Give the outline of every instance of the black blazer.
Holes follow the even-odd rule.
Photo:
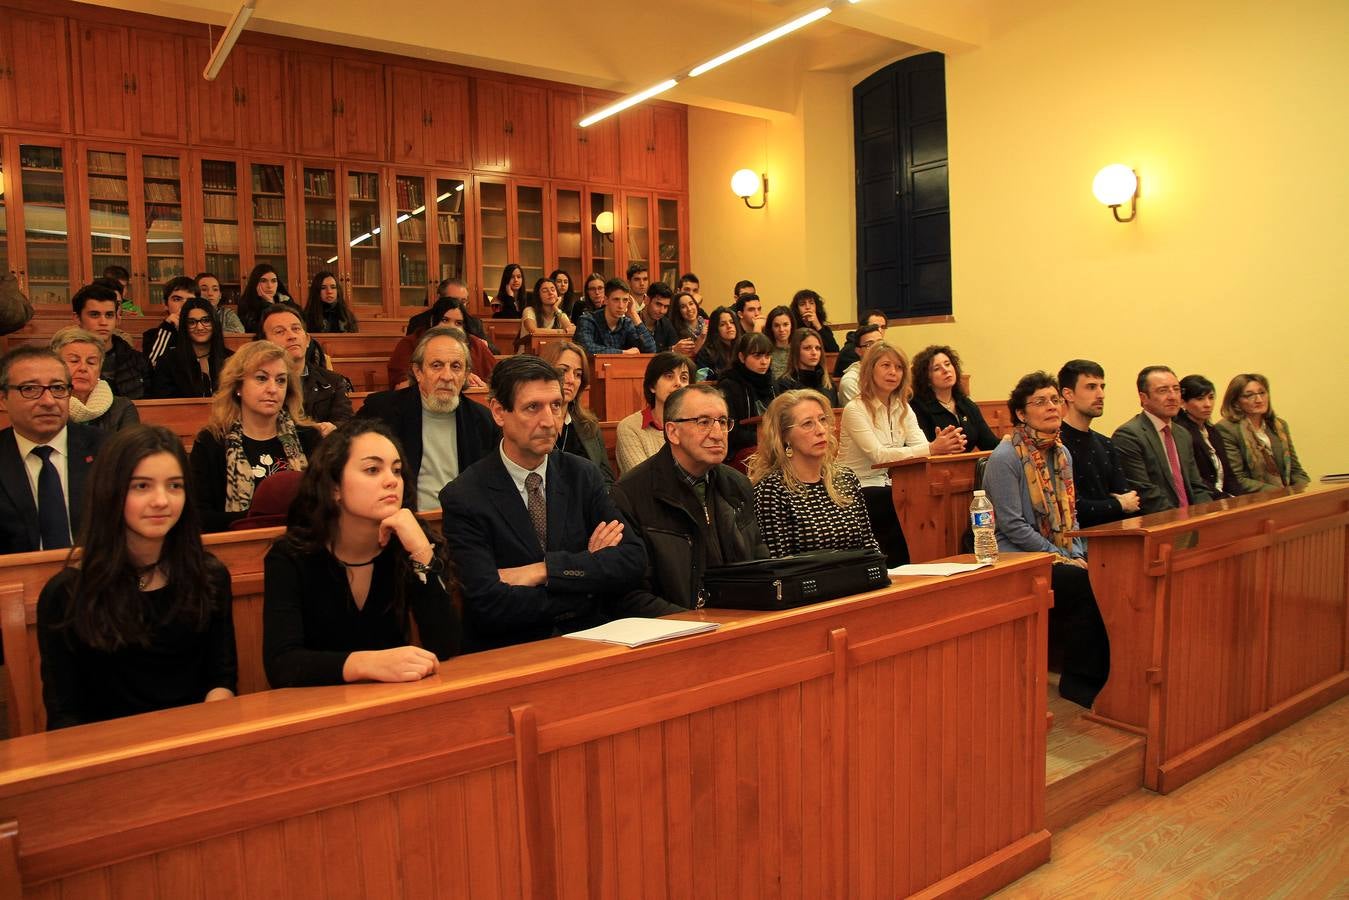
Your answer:
[[[1215,427],[1209,423],[1198,424],[1183,411],[1173,419],[1173,426],[1183,427],[1190,433],[1195,464],[1204,486],[1218,499],[1240,495],[1245,491],[1231,466],[1226,449],[1228,439]],[[1204,443],[1201,428],[1206,433],[1217,454],[1223,477],[1223,487],[1221,491],[1216,488],[1217,471]]]
[[[13,427],[0,430],[0,553],[15,553],[41,550],[36,504],[23,461],[20,457]],[[67,426],[68,469],[67,474],[67,501],[72,537],[77,539],[81,524],[85,484],[94,456],[106,435],[101,429],[71,422]]]
[[[380,419],[393,430],[402,445],[404,481],[411,485],[409,502],[415,510],[417,501],[416,484],[423,453],[421,394],[416,385],[405,388],[379,392],[368,396],[358,416]],[[461,474],[478,460],[495,450],[500,439],[500,431],[486,408],[475,401],[461,396],[456,422],[458,460]]]
[[[459,572],[463,597],[465,649],[478,650],[550,637],[607,621],[624,595],[644,576],[647,560],[643,543],[632,523],[626,523],[620,545],[593,553],[587,551],[589,538],[598,524],[622,518],[608,492],[598,468],[575,455],[555,450],[548,457],[545,487],[547,510],[547,553],[540,547],[524,502],[495,448],[440,491],[446,541]],[[499,579],[498,570],[541,562],[547,563],[547,584],[533,587],[509,586]]]

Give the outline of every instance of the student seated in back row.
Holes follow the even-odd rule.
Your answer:
[[[39,596],[37,616],[44,703],[48,730],[234,696],[237,668],[229,574],[224,565],[204,549],[191,495],[186,456],[176,435],[161,426],[134,425],[110,437],[92,470],[89,509],[80,532],[81,557],[52,578]]]
[[[145,396],[151,371],[148,361],[116,332],[120,324],[120,301],[118,293],[112,287],[96,283],[83,287],[74,294],[71,301],[76,324],[97,337],[105,350],[102,377],[109,385],[114,395],[134,400]]]
[[[157,398],[199,398],[212,396],[219,382],[220,374],[226,360],[232,353],[226,346],[214,311],[207,300],[196,298],[183,303],[179,312],[180,337],[161,357],[155,367],[151,394]]]
[[[644,326],[630,317],[630,297],[627,283],[620,279],[611,279],[604,284],[605,305],[602,311],[596,310],[583,317],[577,324],[575,335],[576,339],[592,357],[601,354],[631,354],[656,352],[655,339]]]

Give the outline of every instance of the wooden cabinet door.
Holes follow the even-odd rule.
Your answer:
[[[428,74],[425,81],[424,96],[428,117],[425,158],[429,164],[454,167],[467,167],[469,163],[469,83],[467,77],[448,74]]]
[[[231,55],[239,58],[238,82],[242,93],[242,110],[241,133],[244,145],[256,150],[276,152],[286,152],[289,148],[290,115],[286,102],[287,93],[285,56],[282,52],[269,48],[236,46]]]
[[[131,74],[131,117],[134,135],[141,138],[183,142],[185,138],[185,113],[186,107],[184,65],[181,38],[177,35],[140,29],[130,31]]]
[[[393,135],[392,160],[396,163],[420,163],[424,161],[424,147],[428,116],[422,93],[424,80],[423,72],[394,67],[389,70],[391,87]]]
[[[510,149],[506,127],[509,105],[509,85],[487,79],[474,79],[474,93],[473,128],[474,142],[473,149],[474,167],[481,170],[504,172],[510,169]]]
[[[9,73],[13,68],[14,58],[12,53],[11,26],[6,16],[0,19],[0,128],[14,125],[16,81]],[[0,163],[3,163],[3,146],[0,146]],[[3,224],[3,213],[0,213],[0,224]],[[0,195],[0,202],[3,202],[3,195]],[[0,266],[0,274],[5,270]]]
[[[654,186],[660,189],[681,191],[685,189],[686,129],[685,111],[681,108],[653,107],[652,112],[654,149],[651,155],[650,177]]]
[[[130,92],[130,76],[125,67],[128,50],[127,31],[124,27],[94,23],[72,23],[76,77],[75,94],[77,130],[86,135],[125,138],[129,132],[127,111]]]
[[[337,105],[334,92],[333,61],[331,57],[302,54],[293,56],[293,81],[295,93],[295,114],[297,122],[296,149],[300,154],[329,157],[336,155],[335,123],[337,115]]]
[[[507,135],[509,150],[509,166],[511,173],[519,175],[547,176],[549,163],[548,140],[548,104],[547,91],[542,88],[525,85],[513,85],[510,90],[507,125]]]
[[[189,39],[187,41],[187,73],[189,86],[189,139],[191,143],[222,147],[236,147],[239,143],[239,120],[241,116],[241,94],[236,79],[240,59],[232,53],[213,82],[205,80],[200,76],[210,58],[213,47],[206,39]]]
[[[586,180],[614,184],[620,181],[620,133],[619,117],[612,116],[582,130],[582,149]],[[588,114],[617,100],[617,95],[586,92],[584,113]]]
[[[353,158],[383,160],[386,154],[385,135],[385,97],[384,68],[380,64],[343,60],[334,63],[334,93],[337,104],[337,156],[344,158]]]
[[[654,122],[651,107],[640,106],[619,112],[620,171],[622,184],[636,186],[649,186],[651,181],[651,161],[654,136]]]
[[[0,19],[0,53],[3,57],[4,76],[0,86],[0,121],[20,128],[69,133],[71,126],[69,54],[67,50],[66,20],[58,17],[6,8]]]
[[[549,136],[550,170],[553,177],[574,180],[583,180],[585,176],[583,150],[587,129],[578,129],[575,124],[583,115],[582,96],[577,93],[555,90],[549,92]]]

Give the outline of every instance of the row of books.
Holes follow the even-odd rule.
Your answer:
[[[88,180],[90,193],[101,198],[128,199],[127,183],[125,179],[91,176]]]
[[[63,168],[61,148],[42,147],[29,145],[21,145],[20,156],[20,166],[24,168],[58,170]]]
[[[206,223],[202,225],[205,250],[209,253],[235,253],[239,252],[238,224],[228,223]]]
[[[154,202],[180,202],[179,184],[170,182],[145,182],[144,187],[145,199]]]
[[[142,160],[143,166],[143,172],[146,177],[175,179],[179,177],[179,159],[171,157],[144,156]]]
[[[218,277],[222,284],[238,283],[240,279],[240,264],[237,256],[220,255],[220,256],[207,256],[207,269],[215,273]]]
[[[424,242],[426,235],[425,220],[420,217],[412,217],[397,223],[399,241]]]
[[[202,185],[204,189],[222,191],[237,191],[238,184],[234,164],[229,162],[219,161],[202,161]]]
[[[422,182],[399,178],[396,182],[396,201],[399,209],[406,210],[412,210],[424,206],[424,187]]]
[[[284,219],[286,216],[284,199],[272,197],[254,197],[253,202],[253,213],[256,218],[277,219]]]
[[[89,172],[96,173],[118,175],[127,175],[126,154],[101,151],[89,151],[87,157]]]
[[[378,285],[381,281],[381,272],[378,258],[365,258],[363,259],[353,259],[351,267],[352,282],[356,285]]]
[[[257,192],[281,194],[285,192],[284,167],[272,165],[255,165],[253,167],[253,190]]]
[[[399,285],[422,285],[428,282],[428,267],[425,259],[412,259],[400,253],[399,262]]]
[[[169,280],[186,274],[184,260],[180,258],[152,258],[147,261],[147,269],[149,281],[153,283],[163,283]]]
[[[286,233],[284,225],[268,224],[258,224],[254,226],[255,250],[260,253],[277,253],[284,254],[286,250]]]
[[[206,218],[225,219],[232,219],[237,218],[237,199],[234,195],[226,194],[205,194],[203,198],[203,213]]]
[[[307,242],[319,244],[336,245],[338,240],[337,233],[337,222],[328,220],[321,220],[307,219],[305,223],[306,237]]]
[[[69,277],[69,265],[64,257],[48,258],[35,257],[31,252],[28,259],[27,274],[32,278],[47,280]]]
[[[455,215],[443,213],[437,216],[438,232],[440,242],[444,244],[459,244],[463,242],[463,237],[459,220]]]
[[[372,200],[378,200],[379,196],[378,183],[378,175],[373,173],[348,173],[347,179],[348,187],[348,195],[349,199]]]

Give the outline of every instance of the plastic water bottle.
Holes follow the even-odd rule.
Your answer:
[[[974,539],[974,552],[978,563],[996,563],[998,555],[995,526],[995,515],[993,506],[983,490],[975,490],[969,507],[970,521]]]

